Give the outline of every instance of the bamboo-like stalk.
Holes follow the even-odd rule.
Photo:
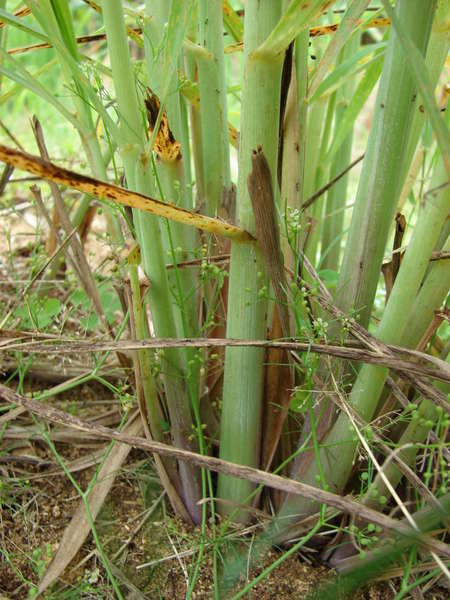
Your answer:
[[[435,310],[442,305],[448,295],[448,281],[450,281],[450,261],[442,260],[433,263],[413,304],[406,328],[401,341],[402,346],[413,348],[418,345],[427,327],[432,320]],[[419,449],[419,444],[424,442],[439,415],[439,410],[428,398],[420,398],[415,402],[419,404],[417,411],[412,412],[408,409],[408,414],[404,414],[404,418],[410,417],[410,421],[397,443],[397,447],[402,449],[398,457],[409,466],[413,466]],[[380,475],[378,474],[362,499],[365,504],[375,507],[380,508],[380,498],[390,499],[390,492]],[[403,475],[402,471],[397,467],[394,460],[389,460],[388,464],[384,463],[382,466],[384,474],[395,489]],[[448,393],[448,386],[441,382],[434,382],[444,393]],[[445,250],[450,250],[450,244],[448,240]]]
[[[314,172],[314,185],[311,191],[311,195],[323,186],[326,180],[329,169],[328,164],[323,160],[326,153],[335,111],[336,97],[336,92],[333,92],[329,97],[327,102],[321,99],[317,100],[318,104],[322,102],[326,105],[326,111],[317,154],[315,157],[316,162]],[[313,222],[313,226],[308,236],[305,252],[311,263],[314,267],[316,264],[317,254],[323,225],[324,197],[322,194],[313,204],[311,213]]]
[[[175,156],[159,156],[156,162],[162,189],[165,198],[177,200],[177,204],[187,209],[192,209],[192,198],[190,182],[186,180],[185,167],[190,161],[189,143],[183,122],[181,105],[183,101],[178,90],[179,86],[177,73],[174,72],[165,99],[161,97],[165,92],[167,74],[165,72],[166,53],[162,51],[164,29],[169,18],[170,3],[163,0],[156,2],[146,2],[146,13],[149,19],[148,23],[144,29],[145,53],[149,83],[152,90],[164,104],[168,119],[168,125],[175,138],[181,145],[181,152]],[[193,336],[198,331],[195,286],[195,271],[184,270],[179,272],[173,269],[169,275],[169,284],[176,302],[177,330],[179,336]],[[192,228],[176,223],[167,223],[162,227],[163,247],[169,263],[174,264],[192,259],[195,248],[195,232]],[[185,295],[180,299],[176,282],[179,281],[181,289]]]
[[[403,331],[399,338],[399,342],[402,346],[414,348],[418,345],[432,319],[435,310],[441,306],[448,291],[448,283],[450,275],[450,265],[444,260],[431,267],[432,271],[436,266],[441,278],[438,286],[434,285],[435,277],[430,281],[431,271],[423,282],[419,292],[412,304],[410,313]],[[402,451],[399,456],[407,465],[412,465],[418,450],[417,444],[423,442],[435,421],[438,413],[434,404],[429,399],[422,399],[417,413],[403,433],[398,442],[398,448],[408,445],[412,445]],[[439,232],[445,227],[444,223],[450,209],[450,189],[446,188],[441,193],[434,196],[428,202],[428,211],[424,210],[422,216],[422,223],[416,226],[410,245],[414,243],[419,246],[424,229],[432,225],[432,212],[437,222],[441,221],[441,227],[437,226]],[[365,496],[364,501],[370,505],[378,506],[380,497],[388,498],[390,493],[382,478],[378,474]],[[403,475],[396,465],[394,461],[390,461],[388,466],[383,468],[384,474],[389,480],[394,489]],[[431,189],[435,188],[447,178],[442,160],[438,164],[433,178],[430,183]],[[427,297],[427,307],[423,307],[423,301],[416,302],[423,292]],[[435,234],[435,242],[433,249],[440,236]],[[447,242],[445,249],[450,249],[450,242]],[[442,384],[443,391],[447,390],[448,386]],[[375,489],[379,490],[379,495],[374,494]],[[430,247],[426,245],[425,252]],[[428,215],[429,221],[425,220]]]
[[[412,117],[417,98],[413,77],[405,66],[402,47],[394,30],[391,30],[373,121],[361,175],[350,229],[339,278],[336,298],[338,306],[347,313],[351,309],[358,311],[361,324],[367,326],[373,304],[385,247],[400,191],[398,174],[403,167]],[[396,13],[420,52],[425,54],[435,11],[436,0],[400,0],[396,6]]]
[[[258,48],[275,26],[280,15],[281,2],[277,0],[249,0],[246,4],[244,28],[244,73],[242,97],[241,132],[239,158],[239,175],[237,197],[237,219],[240,224],[254,231],[254,222],[251,204],[247,188],[247,178],[251,170],[251,152],[261,144],[270,168],[274,190],[276,181],[281,70],[283,55],[260,56]],[[256,349],[226,348],[222,415],[221,424],[220,458],[252,466],[259,465],[260,448],[261,407],[264,353]],[[267,301],[257,293],[268,283],[260,250],[232,243],[230,266],[227,330],[227,337],[247,339],[266,336]],[[218,497],[229,502],[239,504],[245,501],[253,487],[251,483],[220,475],[218,483]],[[230,511],[230,504],[219,504],[219,510],[225,513]],[[245,521],[247,514],[242,511],[235,518]]]
[[[304,197],[309,198],[316,190],[316,175],[320,152],[320,145],[326,112],[327,106],[327,99],[320,98],[308,110],[306,143],[305,152],[305,164],[304,175],[305,179],[304,188]],[[302,215],[302,226],[305,238],[301,242],[302,248],[306,253],[310,261],[315,265],[315,251],[317,238],[316,231],[319,226],[319,221],[320,217],[319,210],[322,204],[315,202],[309,210]]]
[[[439,1],[437,7],[436,12],[426,56],[426,63],[431,85],[435,88],[438,82],[449,51],[450,37],[448,33],[448,23],[450,19],[450,3],[443,1]],[[406,157],[400,177],[400,183],[403,187],[406,178],[427,116],[425,111],[420,109],[420,105],[415,109],[406,153]]]
[[[227,200],[231,192],[231,184],[228,131],[227,108],[223,35],[222,0],[199,0],[199,27],[201,52],[196,52],[199,77],[200,105],[201,118],[205,204],[206,215],[214,216],[220,207],[227,204]]]
[[[337,271],[339,266],[342,230],[344,223],[344,209],[347,199],[347,193],[348,175],[344,175],[328,192],[325,211],[321,247],[321,268]],[[342,144],[339,152],[333,160],[330,170],[330,179],[332,179],[346,168],[350,164],[353,140],[353,127]],[[337,131],[339,124],[342,120],[355,88],[355,82],[353,78],[338,90],[335,114],[335,131]],[[340,52],[338,63],[342,62],[359,49],[359,34],[354,34]]]
[[[119,0],[111,0],[104,4],[103,9],[105,27],[118,107],[121,117],[121,126],[127,136],[128,143],[121,150],[128,186],[139,191],[150,191],[153,187],[153,177],[150,162],[145,155],[145,138],[128,48],[122,4]],[[173,338],[177,335],[166,269],[159,222],[152,216],[135,211],[138,237],[141,247],[144,269],[151,283],[149,302],[153,323],[157,334]],[[167,402],[171,423],[171,433],[175,445],[184,448],[194,448],[195,444],[190,438],[192,431],[192,419],[189,396],[184,380],[183,360],[179,351],[165,353],[161,363]],[[195,523],[201,520],[201,510],[197,503],[201,496],[197,470],[190,465],[179,465],[186,506]]]
[[[384,343],[397,344],[406,341],[402,338],[417,294],[428,266],[428,262],[435,247],[450,210],[450,192],[447,187],[442,198],[435,196],[428,199],[420,215],[404,257],[387,305],[376,331],[377,338]],[[320,450],[320,463],[327,483],[332,489],[342,491],[351,470],[357,443],[354,439],[349,419],[345,412],[341,412],[336,422],[325,439],[326,448]],[[348,403],[366,421],[370,421],[375,412],[389,369],[363,365],[350,394]],[[294,514],[308,514],[318,506],[300,504],[296,500],[287,498],[279,516],[284,517]],[[313,484],[319,472],[319,464],[312,464],[302,479]],[[442,171],[438,169],[436,177],[438,181],[442,181]]]

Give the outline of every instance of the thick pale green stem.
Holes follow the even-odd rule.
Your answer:
[[[446,260],[433,261],[432,266],[422,285],[421,289],[414,302],[401,342],[402,347],[416,348],[433,317],[434,312],[445,300],[448,293],[448,283],[450,279],[450,261]],[[424,442],[430,430],[436,423],[440,410],[428,399],[422,397],[418,410],[413,412],[409,411],[410,422],[401,436],[397,444],[398,448],[403,448],[398,456],[409,466],[413,466],[419,448],[418,445]],[[365,503],[376,508],[380,508],[380,497],[390,498],[390,493],[380,475],[378,474],[363,499]],[[395,489],[403,475],[392,459],[387,463],[383,464],[383,472]],[[448,385],[436,381],[436,386],[441,389],[444,393],[448,393]],[[450,242],[446,241],[445,251],[450,251]],[[441,356],[443,360],[449,357]]]
[[[172,296],[172,302],[176,315],[178,337],[190,337],[199,333],[196,288],[196,278],[197,270],[190,268],[178,269],[172,268],[168,274],[169,283]],[[182,224],[166,222],[161,224],[163,245],[166,263],[175,265],[193,258],[193,251],[195,230]],[[161,184],[165,197],[175,200],[181,195],[184,175],[182,161],[175,161],[170,163],[162,164],[158,161]]]
[[[199,16],[200,44],[203,48],[202,52],[197,53],[197,61],[199,73],[199,82],[203,156],[203,166],[206,201],[206,214],[214,216],[223,202],[227,203],[227,197],[231,190],[231,184],[226,89],[224,55],[222,11],[222,0],[199,0]]]
[[[247,187],[247,178],[251,169],[251,152],[261,145],[271,170],[274,190],[276,183],[280,86],[283,54],[261,57],[256,49],[264,40],[278,21],[281,3],[277,0],[250,0],[246,3],[244,53],[244,75],[243,84],[237,213],[239,225],[254,232],[253,213]],[[259,466],[262,388],[264,353],[258,349],[242,348],[226,348],[221,432],[220,457],[231,461],[254,466]],[[233,244],[231,253],[227,332],[227,336],[245,339],[264,338],[266,334],[267,302],[258,292],[268,283],[261,254],[256,246]],[[218,496],[231,503],[243,503],[254,486],[249,482],[219,475]],[[230,504],[218,505],[223,512],[229,512]],[[238,518],[245,520],[246,514],[241,513]]]
[[[326,152],[335,110],[336,98],[336,93],[332,93],[328,100],[326,108],[326,114],[320,139],[314,172],[314,185],[311,193],[315,192],[325,183],[328,171],[328,165],[323,161]],[[324,195],[314,202],[311,213],[313,221],[313,225],[307,241],[305,253],[314,267],[316,264],[317,252],[322,230],[323,222]],[[325,102],[325,100],[319,99],[317,103]],[[308,163],[306,168],[309,170]]]
[[[373,304],[385,247],[393,219],[400,190],[398,174],[403,167],[413,113],[418,101],[413,79],[405,64],[401,45],[393,29],[390,36],[367,149],[364,161],[349,234],[338,284],[337,297],[338,306],[346,312],[353,308],[359,312],[361,325],[367,326]],[[396,5],[397,15],[418,49],[425,54],[436,5],[435,0],[400,0]]]
[[[299,102],[300,118],[306,117],[304,144],[304,173],[303,196],[302,202],[308,199],[317,189],[317,178],[318,168],[321,151],[321,141],[326,129],[326,120],[328,101],[328,97],[322,97],[313,103],[308,103],[308,87],[309,83],[308,64],[309,46],[310,42],[308,37],[307,46],[302,49],[302,54],[303,69],[307,68],[302,74],[305,81],[303,82],[305,97],[299,96]],[[312,206],[302,210],[301,214],[299,247],[304,251],[314,266],[321,216],[322,203],[319,198]],[[324,49],[324,40],[314,40],[314,51],[315,57],[320,57]],[[296,41],[302,45],[300,39]],[[306,273],[304,276],[309,279]]]
[[[186,150],[188,162],[190,157],[182,113],[182,99],[178,90],[178,75],[174,73],[165,104],[169,125],[177,141],[181,142],[182,154],[177,160],[168,161],[163,159],[156,162],[164,197],[185,208],[192,209],[192,194],[185,181],[185,171],[186,161],[183,154]],[[146,2],[146,9],[149,21],[145,28],[145,47],[148,76],[151,89],[161,98],[165,85],[165,56],[160,47],[164,41],[163,32],[169,18],[170,3],[165,0]],[[195,286],[195,269],[184,269],[177,273],[172,269],[168,276],[173,298],[173,303],[177,318],[177,332],[179,337],[193,336],[198,331]],[[163,243],[167,263],[172,264],[192,259],[195,247],[195,229],[180,224],[168,222],[161,227]],[[184,294],[183,298],[178,298],[177,279],[178,277]]]
[[[103,12],[109,52],[118,107],[121,119],[121,127],[126,136],[127,142],[121,149],[128,186],[137,191],[151,195],[154,187],[151,165],[145,154],[145,137],[129,53],[122,6],[120,0],[108,0],[103,7]],[[150,282],[149,301],[153,324],[157,335],[163,337],[177,337],[172,301],[167,275],[159,221],[154,216],[135,211],[134,215],[141,249],[144,268]],[[180,447],[194,449],[195,444],[191,439],[193,429],[189,395],[186,385],[186,376],[180,351],[171,348],[161,356],[161,364],[174,444]],[[193,520],[198,523],[201,518],[201,509],[197,503],[201,496],[197,470],[190,465],[180,463],[179,467],[186,506]]]
[[[433,86],[437,85],[448,54],[450,39],[448,29],[448,25],[450,18],[450,3],[445,0],[438,0],[438,4],[426,56],[426,64],[429,76],[429,80]],[[409,169],[427,116],[426,111],[422,110],[419,102],[419,106],[416,106],[406,153],[406,158],[399,181],[403,187]]]
[[[430,259],[450,210],[450,190],[446,188],[439,194],[426,199],[425,205],[420,214],[382,318],[376,332],[376,337],[384,343],[393,344],[405,343],[403,336],[414,304],[414,300],[419,290]],[[341,412],[335,424],[324,441],[325,447],[321,449],[320,460],[327,484],[334,492],[340,492],[345,485],[351,470],[357,443],[348,418],[345,412]],[[361,369],[348,400],[352,408],[366,421],[370,421],[374,414],[388,373],[387,369],[364,364]],[[298,498],[288,497],[281,511],[281,517],[296,514],[308,514],[318,508],[313,502],[299,503]],[[302,481],[315,484],[318,473],[318,466],[315,462],[308,470]],[[445,174],[442,169],[438,168],[431,185],[437,184]],[[434,300],[432,303],[435,309],[439,307]],[[423,334],[428,323],[424,323]]]
[[[348,175],[344,175],[328,192],[323,227],[321,254],[321,268],[325,269],[338,270],[340,255],[342,232],[344,221],[344,209],[347,199],[347,191]],[[353,138],[353,128],[352,128],[334,159],[330,171],[330,180],[337,176],[350,164],[351,158]],[[337,93],[337,101],[335,115],[335,131],[337,131],[346,111],[348,104],[352,98],[355,86],[355,82],[352,77]],[[344,61],[359,49],[359,34],[355,34],[340,52],[339,63]]]

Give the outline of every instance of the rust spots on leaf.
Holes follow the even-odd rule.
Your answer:
[[[139,265],[141,261],[141,255],[140,246],[136,243],[131,249],[129,253],[128,254],[128,263],[131,264],[135,265]]]
[[[318,26],[310,28],[310,37],[318,37],[331,34],[335,32],[338,28],[339,24],[335,23],[330,25]],[[374,18],[369,21],[364,25],[364,29],[368,29],[374,27],[385,27],[390,26],[391,22],[389,18]],[[363,21],[358,20],[356,25],[360,25]]]
[[[233,147],[238,148],[239,142],[239,133],[235,127],[230,123],[228,125],[229,136],[230,142]]]
[[[162,161],[171,163],[181,158],[181,145],[175,138],[169,126],[168,118],[165,110],[162,115],[161,122],[159,126],[158,131],[155,137],[154,148],[153,148],[157,155]],[[147,111],[147,115],[149,126],[149,132],[152,136],[156,124],[160,108],[160,102],[158,96],[148,87],[145,102]]]
[[[235,226],[224,223],[217,219],[194,213],[190,211],[132,191],[63,168],[34,156],[0,144],[0,160],[17,168],[61,185],[65,185],[94,196],[100,199],[108,198],[120,204],[149,212],[157,216],[164,217],[174,221],[190,225],[208,232],[221,236],[228,237],[241,242],[255,242],[254,237],[250,233]]]

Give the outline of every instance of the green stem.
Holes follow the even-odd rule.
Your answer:
[[[434,89],[437,85],[448,54],[450,41],[447,28],[450,17],[450,4],[447,2],[438,2],[437,8],[426,56],[426,64],[430,81]],[[406,152],[406,157],[400,178],[401,188],[406,179],[417,145],[427,117],[426,111],[420,109],[420,105],[416,107],[411,127],[411,131]]]
[[[200,51],[196,52],[199,75],[200,108],[201,118],[204,175],[206,202],[206,214],[214,216],[222,204],[226,204],[226,200],[231,188],[226,89],[223,34],[222,5],[222,0],[199,0],[199,11]]]
[[[315,167],[315,179],[314,188],[310,191],[312,193],[319,189],[325,182],[328,170],[328,164],[323,160],[326,153],[335,111],[336,97],[336,92],[331,94],[328,100],[326,115],[321,136],[319,150]],[[306,250],[306,254],[313,266],[317,263],[316,259],[323,223],[324,196],[322,196],[314,202],[312,210],[312,216],[314,224],[307,241]],[[323,100],[317,100],[318,104]]]
[[[411,122],[417,98],[413,77],[405,66],[402,47],[393,28],[390,35],[371,129],[361,175],[337,290],[337,304],[345,313],[353,309],[358,311],[361,324],[367,327],[371,312],[388,235],[391,228],[400,190],[398,174],[403,168]],[[396,5],[396,12],[405,29],[421,53],[425,54],[435,11],[436,2],[432,0],[399,0]]]
[[[388,302],[376,332],[376,338],[387,344],[398,344],[406,342],[402,335],[406,329],[416,296],[419,290],[430,259],[450,210],[450,189],[447,187],[438,195],[427,198],[406,251]],[[357,445],[348,416],[342,411],[323,443],[330,447],[321,451],[321,463],[324,467],[327,484],[335,491],[340,491],[344,488],[351,471]],[[349,397],[348,402],[364,421],[370,421],[377,409],[379,398],[386,380],[388,369],[363,364]],[[309,514],[317,508],[314,502],[299,503],[298,499],[288,497],[280,511],[281,516]],[[312,464],[302,480],[311,484],[315,484],[318,468],[317,464]],[[433,178],[431,186],[435,188],[445,174],[442,161]],[[432,303],[434,309],[438,308],[435,298]],[[429,323],[424,323],[425,328]]]
[[[82,125],[79,131],[81,141],[92,173],[97,178],[107,182],[107,172],[100,145],[95,128],[89,97],[81,78],[76,76],[82,62],[76,43],[68,0],[62,0],[54,7],[50,0],[43,0],[37,7],[35,3],[31,3],[33,14],[49,37],[51,42],[58,33],[63,46],[54,43],[55,48],[66,84],[70,87],[76,87],[72,98],[77,116]],[[123,239],[118,221],[109,207],[105,212],[110,234],[114,243],[121,243]],[[76,211],[74,218],[74,226],[78,225],[82,220],[90,205],[90,197],[84,196]]]
[[[181,107],[183,100],[178,90],[178,75],[174,73],[164,107],[168,116],[169,126],[177,140],[182,144],[182,154],[175,160],[156,160],[156,168],[161,184],[160,196],[163,201],[168,198],[183,208],[192,209],[192,198],[190,187],[186,185],[185,168],[189,161],[190,156]],[[147,68],[150,87],[160,98],[165,92],[164,66],[165,56],[162,50],[164,28],[169,18],[170,3],[165,0],[146,2],[146,13],[149,18],[144,37]],[[176,292],[175,270],[173,268],[168,275],[169,283],[174,299],[178,336],[193,336],[198,331],[197,318],[197,307],[195,289],[195,279],[196,271],[192,269],[183,269],[178,275],[182,281],[181,289],[184,290],[185,296],[180,298]],[[169,263],[174,264],[192,259],[195,248],[195,230],[184,225],[167,222],[162,231],[163,247]],[[187,320],[188,328],[183,329],[183,320]],[[176,251],[176,257],[172,252],[172,245]]]
[[[308,110],[307,128],[305,154],[305,180],[303,193],[305,199],[309,198],[316,190],[316,174],[320,151],[320,143],[322,135],[323,125],[327,103],[326,99],[320,98]],[[301,243],[301,247],[305,250],[310,260],[314,265],[315,261],[315,253],[312,251],[315,244],[312,240],[316,237],[315,232],[319,225],[318,203],[316,202],[306,211],[302,211],[302,228],[306,237]]]
[[[414,467],[416,457],[420,449],[420,445],[425,441],[430,431],[436,424],[442,410],[426,398],[421,398],[419,409],[411,413],[409,410],[410,422],[396,444],[401,451],[395,454],[402,462],[411,467]],[[385,482],[386,478],[394,489],[398,486],[404,474],[397,465],[393,458],[389,458],[383,463],[382,467],[384,478],[378,473],[365,494],[362,499],[363,503],[376,509],[381,510],[383,506],[390,497],[391,493]],[[443,391],[448,391],[448,386],[442,385],[440,381],[435,384]],[[404,413],[403,418],[409,417]]]
[[[344,223],[344,209],[347,199],[348,173],[338,181],[328,192],[327,196],[323,227],[321,250],[321,268],[337,271],[339,265],[342,231]],[[330,180],[337,176],[350,164],[352,151],[353,137],[353,127],[345,139],[338,153],[333,160],[330,171]],[[337,93],[337,101],[335,115],[335,133],[344,116],[355,89],[355,79],[350,79]],[[359,49],[359,34],[354,34],[341,51],[338,62],[343,62]]]
[[[277,0],[249,0],[246,4],[241,129],[237,207],[237,215],[240,226],[254,232],[253,212],[247,188],[247,178],[251,170],[251,152],[261,144],[272,173],[273,189],[276,189],[276,181],[280,86],[283,54],[260,56],[257,49],[276,24],[280,15],[281,2]],[[262,391],[264,353],[258,349],[227,347],[225,357],[225,362],[220,449],[220,458],[252,466],[259,466]],[[267,300],[258,296],[258,292],[267,282],[262,255],[257,247],[233,243],[231,250],[227,329],[227,337],[246,339],[263,339],[266,334]],[[218,506],[224,514],[230,511],[230,503],[243,503],[253,488],[252,483],[219,474],[218,496],[228,502]],[[241,511],[236,519],[245,520],[248,516],[247,511]]]
[[[129,187],[141,193],[151,194],[154,187],[151,164],[145,154],[145,132],[142,126],[141,116],[129,53],[121,0],[109,0],[103,6],[104,21],[118,107],[121,118],[121,128],[126,137],[127,142],[121,149],[122,158]],[[135,210],[134,217],[142,254],[144,269],[150,281],[149,304],[156,335],[160,337],[177,337],[174,314],[168,280],[159,221],[154,216]],[[167,349],[161,356],[161,365],[171,425],[171,433],[174,445],[184,448],[196,449],[196,445],[192,437],[193,427],[189,393],[185,383],[186,374],[184,361],[180,351],[176,349]],[[201,518],[201,509],[197,504],[201,496],[197,469],[187,464],[180,463],[179,467],[185,498],[186,506],[194,521],[199,522]]]

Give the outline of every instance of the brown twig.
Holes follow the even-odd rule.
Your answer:
[[[429,355],[387,345],[382,352],[352,346],[312,343],[308,341],[264,340],[249,340],[226,338],[154,338],[132,341],[132,340],[96,342],[72,340],[65,338],[60,341],[50,340],[46,343],[39,341],[21,341],[17,342],[14,338],[11,343],[4,342],[0,347],[0,351],[8,351],[17,350],[39,354],[74,354],[107,351],[126,351],[139,350],[145,348],[202,348],[231,346],[236,347],[247,347],[278,348],[298,352],[309,352],[333,356],[347,360],[380,365],[398,371],[407,372],[414,376],[423,375],[450,383],[450,367],[446,362]],[[415,360],[409,360],[401,357],[402,350],[409,355],[427,362],[431,366],[423,366]]]
[[[318,190],[309,198],[301,205],[301,210],[305,210],[309,207],[319,198],[325,193],[352,169],[356,165],[363,160],[365,154],[363,153],[342,171],[326,184]]]

